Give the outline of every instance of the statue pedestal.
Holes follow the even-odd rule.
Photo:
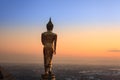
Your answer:
[[[41,80],[56,80],[55,77],[55,75],[53,74],[42,74],[41,76]]]

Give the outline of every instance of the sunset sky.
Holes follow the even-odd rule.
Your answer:
[[[46,31],[46,25],[50,17],[52,18],[52,21],[54,25],[54,29],[53,32],[57,33],[58,37],[57,46],[57,53],[54,57],[54,63],[69,63],[74,64],[72,63],[83,64],[111,64],[120,65],[120,0],[58,0],[5,0],[0,0],[0,62],[21,63],[39,63],[43,62],[43,53],[42,51],[43,47],[41,43],[41,33],[45,31]]]

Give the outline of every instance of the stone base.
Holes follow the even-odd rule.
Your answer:
[[[55,77],[55,75],[53,74],[42,74],[41,76],[41,80],[56,80]]]

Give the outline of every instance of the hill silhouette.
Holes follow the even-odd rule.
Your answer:
[[[13,76],[2,67],[0,65],[0,80],[16,80]]]

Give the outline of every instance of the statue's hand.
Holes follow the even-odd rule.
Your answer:
[[[54,50],[54,56],[56,54],[56,50]]]

